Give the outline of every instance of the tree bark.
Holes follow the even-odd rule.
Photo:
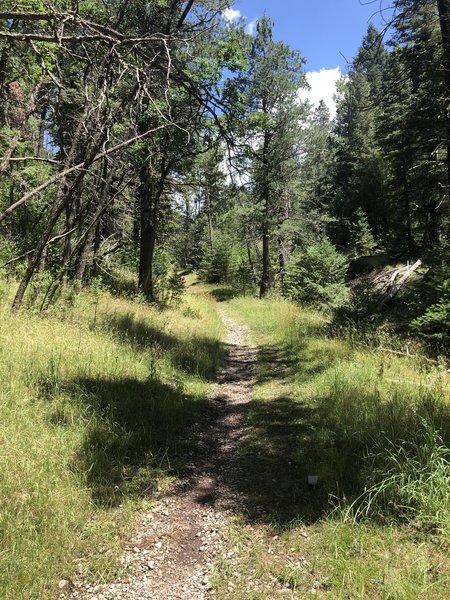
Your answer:
[[[412,229],[411,218],[410,197],[408,179],[408,170],[406,162],[406,152],[403,134],[401,138],[402,152],[402,163],[403,197],[404,206],[406,222],[406,231],[408,255],[408,259],[411,260],[413,252],[413,246]]]
[[[215,271],[214,249],[213,240],[213,236],[212,213],[212,208],[211,199],[208,186],[206,183],[205,188],[205,192],[206,204],[208,220],[208,230],[209,244],[211,256],[211,263],[212,273],[216,272]]]
[[[246,242],[247,256],[252,279],[254,285],[257,286],[258,280],[253,260],[251,252],[250,241],[246,238]]]
[[[284,295],[285,291],[285,285],[286,265],[285,254],[283,248],[283,241],[282,237],[278,237],[278,266],[280,281],[281,290]]]
[[[270,265],[270,247],[269,243],[270,227],[270,190],[267,171],[268,165],[269,139],[268,132],[264,132],[264,137],[262,161],[263,173],[262,198],[263,204],[262,237],[262,272],[260,286],[260,292],[259,294],[260,300],[266,296],[269,289],[270,281],[269,277],[270,277],[269,269]]]
[[[144,163],[140,170],[140,210],[141,214],[139,278],[138,287],[150,302],[155,300],[154,292],[153,267],[154,254],[159,226],[160,208],[160,202],[164,191],[169,170],[168,152],[170,141],[166,130],[163,142],[159,148],[160,156],[159,171],[156,182],[152,167],[151,158]]]
[[[450,206],[450,0],[437,0],[437,2],[442,39],[444,62],[445,106],[446,130],[447,167],[447,199]]]

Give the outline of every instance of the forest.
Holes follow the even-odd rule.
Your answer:
[[[450,573],[450,0],[396,0],[386,4],[383,29],[369,24],[356,54],[335,87],[336,115],[332,118],[324,101],[314,106],[300,94],[308,88],[304,55],[276,38],[276,23],[265,13],[250,34],[244,18],[226,19],[230,0],[0,0],[0,526],[0,597],[5,598],[205,598],[255,600],[290,597],[446,599]],[[158,573],[160,542],[145,542],[143,524],[161,500],[170,512],[158,536],[179,537]],[[184,539],[204,540],[195,573],[170,558]],[[183,529],[176,514],[196,515],[203,503],[210,508],[208,529]],[[195,481],[190,492],[170,492],[177,481]]]
[[[7,3],[1,15],[1,141],[2,263],[4,272],[19,279],[11,311],[16,312],[27,298],[42,294],[41,307],[45,310],[67,285],[85,285],[99,277],[109,281],[120,266],[136,273],[135,291],[151,302],[163,302],[178,292],[180,271],[197,271],[207,281],[229,283],[245,291],[258,287],[261,299],[273,291],[293,300],[334,309],[374,308],[356,295],[352,301],[348,281],[349,262],[353,278],[371,267],[421,260],[427,272],[427,283],[408,304],[408,327],[422,336],[444,342],[449,334],[447,257],[450,188],[449,181],[447,97],[450,78],[446,56],[448,17],[441,2],[397,2],[388,37],[370,25],[358,52],[337,90],[337,115],[332,123],[324,102],[315,107],[299,100],[299,90],[306,86],[302,54],[272,39],[273,22],[266,16],[259,21],[256,37],[245,32],[244,24],[224,21],[224,2],[100,3]]]

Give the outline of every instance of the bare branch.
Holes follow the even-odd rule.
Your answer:
[[[35,248],[34,248],[6,262],[0,266],[0,268],[4,268],[27,257],[35,251]],[[77,226],[68,231],[53,237],[46,243],[46,247],[47,246],[53,243],[70,235],[77,230],[80,226]]]
[[[23,195],[20,199],[8,207],[0,216],[0,224],[13,212],[19,207],[51,185],[57,182],[71,173],[81,170],[86,170],[86,164],[83,162],[68,168],[55,175],[39,186]],[[90,163],[91,165],[101,159],[127,147],[133,143],[148,136],[149,135],[165,128],[168,124],[164,124],[160,126],[149,130],[141,134],[137,135],[98,154],[94,157]]]

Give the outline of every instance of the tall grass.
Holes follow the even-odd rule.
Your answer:
[[[192,428],[206,407],[206,391],[222,360],[222,327],[212,302],[202,296],[186,298],[179,308],[163,312],[103,293],[95,295],[81,293],[71,298],[71,308],[60,304],[44,317],[25,311],[13,320],[7,315],[8,297],[4,297],[0,328],[0,597],[6,599],[55,598],[59,579],[72,576],[75,569],[102,579],[114,575],[122,537],[129,534],[135,507],[152,500],[153,494],[166,480],[182,470],[192,444]]]
[[[289,381],[289,397],[294,401],[286,410],[291,410],[293,421],[300,423],[295,407],[301,405],[309,407],[307,426],[311,429],[305,445],[305,432],[299,428],[298,440],[291,439],[292,459],[308,461],[321,477],[323,492],[333,497],[346,517],[379,516],[384,519],[389,516],[413,521],[416,526],[450,532],[450,377],[445,367],[429,363],[424,356],[404,357],[353,344],[350,338],[330,337],[328,324],[320,313],[304,310],[282,300],[268,300],[261,303],[254,299],[238,298],[231,301],[231,310],[249,323],[263,348],[261,352],[260,380],[268,382],[269,390],[276,395],[277,369],[285,382]]]
[[[277,299],[233,298],[227,308],[236,317],[250,325],[254,341],[259,344],[258,378],[249,410],[248,426],[241,442],[241,460],[245,476],[242,483],[247,501],[244,523],[239,523],[240,541],[232,530],[214,579],[217,598],[237,599],[245,596],[265,599],[318,597],[363,599],[444,600],[449,596],[450,564],[448,549],[450,512],[449,457],[450,376],[444,367],[428,362],[415,348],[416,358],[380,351],[380,333],[353,332],[335,335],[323,315]],[[316,489],[307,489],[307,474],[320,476]],[[399,348],[386,332],[382,334],[382,347]],[[226,557],[233,554],[231,568]]]

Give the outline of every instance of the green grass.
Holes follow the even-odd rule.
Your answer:
[[[298,523],[281,530],[268,524],[256,526],[247,519],[239,518],[230,524],[226,536],[226,548],[216,563],[214,575],[211,579],[217,600],[277,600],[283,598],[303,599],[315,597],[335,599],[379,599],[414,600],[418,598],[429,600],[446,600],[450,581],[448,548],[424,537],[419,537],[407,529],[366,524],[344,523],[339,520],[327,519],[308,526]]]
[[[444,367],[427,362],[424,357],[403,357],[356,344],[352,336],[331,338],[325,316],[276,299],[264,301],[235,297],[228,288],[218,289],[189,280],[190,292],[178,309],[162,311],[106,293],[69,295],[44,316],[25,311],[12,321],[7,315],[8,297],[3,300],[0,335],[0,422],[0,597],[6,600],[55,598],[59,578],[71,578],[76,571],[96,581],[114,578],[121,570],[117,559],[139,508],[148,507],[170,479],[182,473],[196,444],[195,425],[209,408],[205,395],[223,360],[223,327],[217,316],[216,301],[222,302],[230,315],[247,322],[260,349],[257,380],[239,455],[244,475],[236,484],[247,500],[226,533],[226,547],[217,562],[212,580],[217,599],[244,600],[317,597],[411,600],[418,598],[445,600],[450,581],[449,536],[449,376]],[[309,490],[306,480],[308,473],[320,476],[318,488]]]
[[[183,470],[195,441],[193,427],[207,408],[206,393],[223,359],[222,325],[216,314],[214,302],[203,296],[188,296],[178,309],[162,311],[103,293],[99,296],[82,293],[70,299],[72,306],[66,307],[61,302],[44,317],[25,311],[13,320],[7,314],[8,298],[4,298],[0,327],[0,417],[2,425],[0,432],[0,597],[5,600],[55,598],[58,580],[72,575],[77,570],[96,580],[111,578],[118,573],[118,559],[125,536],[129,536],[137,508],[151,504],[158,489]]]
[[[260,345],[258,380],[249,410],[248,426],[241,444],[240,460],[245,474],[240,485],[248,501],[244,509],[245,521],[238,529],[245,538],[236,544],[236,532],[230,534],[226,550],[236,547],[235,570],[226,568],[218,561],[216,587],[219,598],[246,598],[254,593],[263,598],[293,597],[326,596],[334,598],[445,598],[450,580],[449,542],[450,530],[450,480],[449,457],[450,425],[450,378],[445,368],[428,362],[424,356],[404,357],[355,344],[351,338],[329,337],[329,325],[320,313],[299,308],[287,302],[275,299],[260,301],[250,298],[233,298],[226,309],[251,327],[253,340]],[[261,574],[260,583],[244,591],[239,577],[253,581]],[[307,474],[319,475],[317,489],[308,489]],[[230,580],[234,590],[231,596],[227,586]]]

